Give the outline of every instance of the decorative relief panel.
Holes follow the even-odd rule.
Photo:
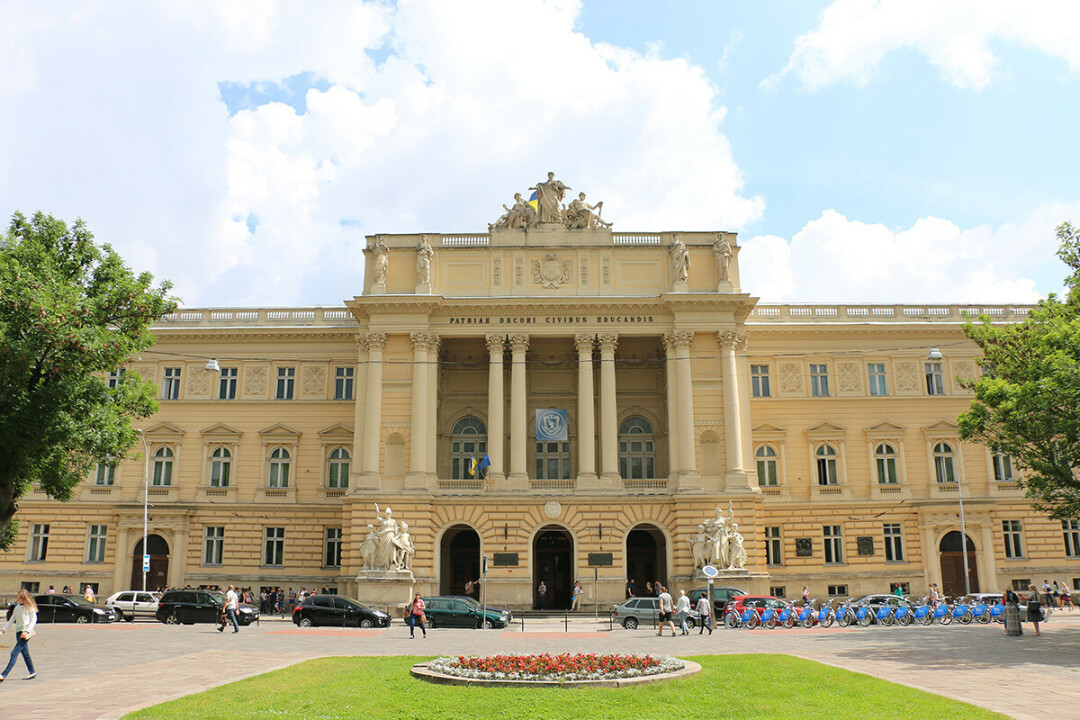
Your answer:
[[[496,287],[502,287],[502,258],[497,257],[493,259],[493,285]]]
[[[582,256],[579,261],[580,269],[580,287],[587,287],[589,284],[589,258]]]
[[[862,394],[861,370],[862,368],[861,363],[849,361],[837,361],[837,376],[839,392],[840,396],[849,396]]]
[[[543,259],[534,261],[532,269],[532,281],[548,289],[556,289],[562,285],[567,284],[571,281],[572,274],[571,265],[568,260],[560,258],[554,253],[547,253]]]
[[[212,377],[217,377],[217,375],[211,371],[207,371],[201,363],[189,363],[185,369],[187,380],[186,397],[193,399],[204,398],[209,398],[210,394],[211,382]]]
[[[244,367],[244,375],[243,398],[265,399],[267,395],[268,377],[268,367],[265,365],[249,365]]]
[[[779,387],[781,394],[788,395],[800,395],[804,394],[803,378],[803,367],[801,363],[795,362],[779,362],[778,367]]]
[[[515,257],[514,278],[514,284],[516,287],[520,287],[524,286],[525,280],[525,259],[522,257]]]
[[[151,382],[156,382],[156,366],[152,365],[141,365],[133,367],[132,371],[138,375],[144,380]]]
[[[601,263],[602,284],[605,286],[611,286],[611,261],[610,257],[603,257]]]
[[[978,372],[974,361],[970,360],[957,360],[952,363],[953,374],[957,377],[963,380],[975,380],[978,376]],[[962,387],[958,383],[954,383],[954,391],[958,394],[971,394],[970,391]]]
[[[301,397],[307,399],[325,399],[327,392],[327,371],[325,366],[313,364],[305,364],[302,369],[302,374]]]
[[[898,395],[916,395],[921,393],[920,382],[919,365],[917,361],[909,359],[894,360],[893,366],[895,374],[895,379],[896,391]]]

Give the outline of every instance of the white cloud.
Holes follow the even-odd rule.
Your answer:
[[[999,59],[991,48],[998,43],[1027,47],[1066,61],[1071,72],[1080,72],[1080,4],[1067,0],[1030,0],[1024,3],[1003,0],[836,0],[823,13],[818,27],[798,37],[786,67],[763,82],[763,86],[772,87],[784,76],[793,72],[808,89],[815,90],[846,80],[861,86],[869,82],[886,54],[903,49],[915,50],[938,68],[944,80],[960,88],[983,89],[999,71]]]
[[[848,218],[834,210],[827,210],[796,233],[789,242],[774,236],[760,236],[744,241],[740,257],[741,286],[768,302],[942,302],[946,303],[985,302],[1034,302],[1042,296],[1036,287],[1059,287],[1066,269],[1055,257],[1057,244],[1053,229],[1065,219],[1080,217],[1080,205],[1046,205],[1034,210],[1022,224],[1006,224],[995,228],[985,225],[963,229],[949,221],[933,217],[920,218],[908,229],[897,230]]]

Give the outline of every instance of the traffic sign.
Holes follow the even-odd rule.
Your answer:
[[[143,572],[149,572],[150,568],[150,554],[144,554],[143,559]]]
[[[702,568],[702,573],[708,578],[715,578],[719,574],[717,569],[711,565],[704,565]]]

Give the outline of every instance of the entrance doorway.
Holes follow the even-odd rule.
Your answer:
[[[479,600],[480,587],[476,581],[480,580],[480,539],[478,534],[472,527],[465,525],[455,525],[445,531],[441,539],[440,595],[468,595]]]
[[[976,559],[976,552],[974,544],[970,538],[965,536],[962,541],[961,533],[957,531],[950,531],[941,539],[939,546],[940,562],[943,594],[954,597],[962,596],[965,592],[963,567],[964,559],[964,546],[966,545],[969,584],[971,593],[980,592]]]
[[[152,534],[147,537],[148,551],[150,555],[150,569],[146,576],[146,589],[150,592],[168,587],[169,548],[168,544],[160,535]],[[141,538],[136,545],[133,555],[132,573],[130,589],[142,590],[143,566],[143,542]]]
[[[543,609],[568,609],[571,603],[571,592],[574,578],[573,557],[573,539],[569,532],[559,526],[549,526],[542,529],[535,537],[533,548],[533,587],[534,607],[541,608],[536,588],[542,580],[547,588]]]
[[[652,525],[644,524],[635,527],[628,534],[626,540],[626,567],[627,579],[633,579],[635,583],[636,593],[643,596],[647,594],[647,583],[661,583],[667,586],[666,567],[666,540],[660,529]]]

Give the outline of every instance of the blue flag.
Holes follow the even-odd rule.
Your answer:
[[[476,467],[478,471],[482,471],[486,468],[491,465],[491,462],[488,454],[485,453],[484,457],[480,460]]]

